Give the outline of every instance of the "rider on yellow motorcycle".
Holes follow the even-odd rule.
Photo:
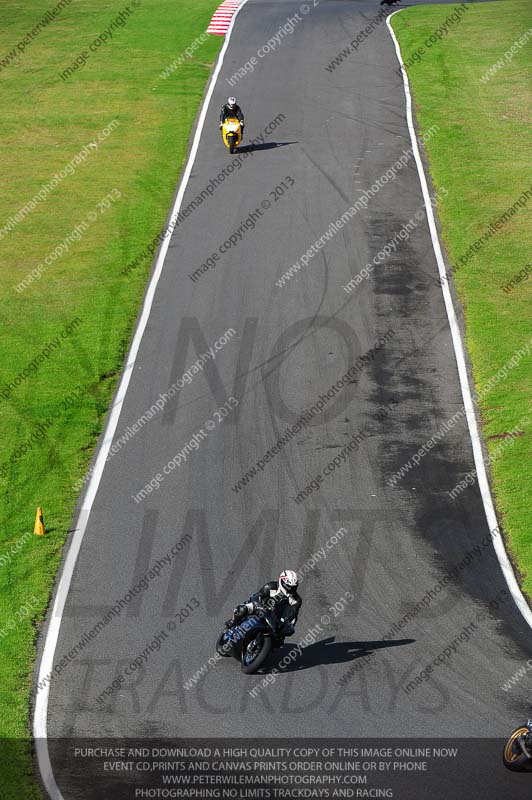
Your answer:
[[[238,105],[235,97],[229,97],[227,102],[221,109],[219,126],[221,130],[223,124],[227,118],[237,118],[241,125],[242,137],[244,132],[244,115],[239,105]]]

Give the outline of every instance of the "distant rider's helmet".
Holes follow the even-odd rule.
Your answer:
[[[229,97],[227,103],[230,109],[234,109],[236,105],[236,98],[234,97]]]
[[[297,592],[298,584],[298,577],[296,572],[292,570],[288,569],[283,571],[280,575],[279,582],[279,589],[286,595],[293,595]]]

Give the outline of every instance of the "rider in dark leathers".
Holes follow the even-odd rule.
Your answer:
[[[234,610],[232,620],[228,621],[228,625],[235,625],[248,615],[252,614],[265,607],[274,611],[278,624],[278,644],[281,645],[285,636],[291,636],[295,631],[295,626],[302,603],[302,599],[298,592],[298,576],[293,570],[283,570],[278,581],[271,581],[265,584],[254,594],[250,597],[247,603],[237,606]]]
[[[220,119],[220,129],[225,120],[230,117],[236,117],[241,122],[242,137],[244,132],[244,116],[240,107],[237,103],[235,97],[229,97],[227,103],[221,108]]]

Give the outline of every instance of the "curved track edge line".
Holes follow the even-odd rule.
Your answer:
[[[467,370],[463,340],[448,284],[446,280],[446,270],[423,164],[419,150],[412,114],[412,99],[408,77],[405,70],[399,43],[390,23],[391,18],[405,10],[401,9],[394,12],[387,18],[386,23],[392,37],[402,73],[406,100],[407,123],[425,205],[432,244],[438,268],[444,301],[452,337],[460,384],[472,446],[479,487],[484,508],[495,551],[504,576],[515,603],[527,624],[532,628],[532,612],[520,588],[502,539],[483,456],[480,435]]]
[[[64,563],[46,633],[37,682],[33,719],[33,730],[37,762],[42,783],[51,800],[64,800],[54,776],[49,754],[47,739],[47,725],[50,682],[45,679],[53,670],[55,653],[65,606],[75,567],[95,497],[101,481],[107,458],[117,426],[142,339],[150,316],[155,294],[171,239],[171,235],[164,239],[146,292],[140,317],[138,321],[119,387],[115,396],[102,443],[95,462],[94,470],[85,494],[66,559]],[[170,220],[177,217],[196,157],[208,109],[237,17],[248,1],[243,0],[233,16],[202,106],[190,152],[171,213]],[[38,688],[41,681],[46,681],[43,689]]]

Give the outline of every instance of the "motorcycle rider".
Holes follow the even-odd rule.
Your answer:
[[[235,97],[229,97],[226,104],[222,107],[220,115],[220,121],[219,125],[220,129],[227,118],[232,117],[236,117],[240,122],[241,126],[242,138],[244,133],[244,116],[242,111],[237,102]]]
[[[231,626],[235,625],[249,614],[259,612],[261,608],[265,607],[274,611],[279,627],[278,645],[282,645],[285,636],[293,635],[298,616],[302,603],[302,599],[297,590],[299,583],[297,574],[294,570],[288,569],[280,573],[279,581],[271,581],[266,583],[254,594],[250,597],[247,603],[238,605],[234,610],[232,619],[226,625]]]

